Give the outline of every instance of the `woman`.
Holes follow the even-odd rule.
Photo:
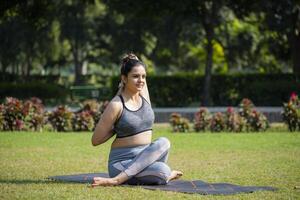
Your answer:
[[[183,173],[179,171],[171,171],[168,165],[166,164],[170,147],[170,143],[168,139],[163,137],[159,138],[151,143],[152,133],[152,127],[154,120],[154,114],[151,105],[146,80],[146,74],[145,65],[133,54],[128,54],[122,59],[121,72],[121,81],[120,88],[117,94],[108,105],[100,119],[95,129],[92,139],[93,146],[99,145],[105,142],[115,134],[117,135],[111,146],[111,151],[109,157],[108,169],[110,178],[95,177],[92,186],[112,186],[124,183],[133,184],[166,184],[170,181],[179,178]]]

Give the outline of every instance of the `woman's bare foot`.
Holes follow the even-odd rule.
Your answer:
[[[94,177],[94,180],[91,186],[93,187],[98,186],[113,186],[118,185],[118,181],[112,178],[95,177]]]
[[[178,179],[183,175],[183,172],[175,170],[174,169],[171,173],[170,177],[168,178],[168,182],[173,180]]]
[[[94,177],[93,182],[91,186],[93,187],[98,186],[115,186],[121,184],[127,180],[128,180],[129,177],[123,172],[122,172],[115,177],[111,178],[98,177]]]

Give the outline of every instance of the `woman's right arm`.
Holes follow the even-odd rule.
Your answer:
[[[121,107],[119,102],[112,100],[108,105],[101,117],[95,128],[91,141],[93,146],[96,146],[101,144],[105,142],[110,138],[113,136],[113,125],[119,115]]]

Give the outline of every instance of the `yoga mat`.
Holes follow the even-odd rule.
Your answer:
[[[132,187],[141,187],[146,189],[155,190],[159,190],[179,192],[186,193],[195,193],[205,195],[228,195],[240,193],[248,193],[258,191],[273,191],[277,190],[276,188],[267,186],[242,186],[226,183],[209,183],[199,180],[194,180],[190,181],[186,180],[182,180],[178,179],[180,180],[175,180],[171,181],[166,185],[133,185],[123,184],[119,186]],[[66,182],[87,183],[92,183],[95,176],[101,177],[109,177],[107,173],[90,173],[88,174],[76,174],[72,175],[52,176],[47,178],[56,181]]]

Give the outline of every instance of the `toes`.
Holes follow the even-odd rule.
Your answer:
[[[101,177],[95,177],[93,183],[92,182],[91,187],[100,186],[112,186],[117,185],[117,181],[112,180],[103,178]]]
[[[179,171],[175,171],[177,177],[178,176],[182,176],[183,174],[183,172]]]
[[[104,178],[100,177],[95,177],[92,179],[97,180],[102,180]]]

